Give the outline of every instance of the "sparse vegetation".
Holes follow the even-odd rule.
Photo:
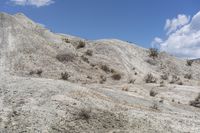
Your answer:
[[[92,50],[88,50],[84,53],[88,56],[92,56],[93,55],[93,51]]]
[[[153,97],[155,97],[158,93],[154,90],[153,89],[151,90],[150,91],[149,95]]]
[[[66,72],[62,73],[61,74],[61,79],[64,80],[69,80],[67,79],[71,76]]]
[[[153,58],[153,59],[157,58],[159,53],[158,50],[159,49],[154,48],[150,48],[149,51],[149,57]]]
[[[67,53],[65,54],[60,54],[56,55],[56,59],[60,61],[61,62],[66,62],[73,61],[75,57],[75,55],[71,53]]]
[[[144,79],[146,83],[156,83],[157,81],[157,79],[150,73],[146,75]]]
[[[186,63],[187,66],[192,66],[193,62],[193,60],[187,60]]]
[[[192,106],[200,108],[200,92],[197,97],[196,96],[195,100],[189,102],[191,103],[188,103]]]
[[[79,41],[79,42],[76,48],[78,49],[83,48],[85,47],[86,43],[83,41]]]
[[[184,78],[188,79],[192,79],[192,74],[188,73],[189,74],[185,74]]]
[[[113,73],[113,75],[111,76],[113,80],[120,80],[121,79],[121,75],[118,73]]]

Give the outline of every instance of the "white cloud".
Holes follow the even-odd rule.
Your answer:
[[[175,31],[180,28],[186,24],[188,24],[188,23],[190,20],[190,16],[187,16],[183,14],[180,14],[176,17],[178,18],[173,18],[172,20],[168,19],[166,20],[165,29],[166,31],[167,29],[167,34],[169,34]]]
[[[52,0],[10,0],[10,2],[16,4],[17,5],[26,6],[27,5],[39,7],[44,6],[50,5],[51,4],[55,2]]]
[[[160,43],[164,42],[163,41],[161,38],[157,37],[155,37],[151,44],[153,48],[158,48]]]
[[[175,28],[174,32],[173,33],[171,32],[167,37],[167,39],[162,42],[158,42],[160,45],[160,49],[161,51],[165,51],[179,57],[184,58],[200,58],[200,11],[195,15],[194,15],[190,21],[183,25],[183,23],[181,28]]]

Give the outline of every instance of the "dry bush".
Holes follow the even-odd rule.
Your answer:
[[[111,71],[109,67],[106,65],[101,65],[100,67],[104,72],[109,73]]]
[[[158,61],[154,59],[150,59],[152,58],[148,59],[147,58],[146,62],[151,65],[155,65],[154,66],[159,63],[158,62]]]
[[[62,40],[66,43],[70,43],[69,39],[67,38],[63,38]]]
[[[121,79],[121,75],[118,73],[113,73],[113,75],[111,76],[113,80],[120,80]]]
[[[81,56],[81,58],[84,62],[89,63],[89,59],[87,57],[83,56]]]
[[[61,74],[61,79],[64,80],[69,80],[67,79],[71,76],[66,72],[62,73]]]
[[[129,82],[129,84],[134,84],[136,80],[137,79],[131,79]]]
[[[187,60],[186,63],[187,66],[192,66],[193,62],[193,60]]]
[[[151,109],[158,110],[159,108],[157,103],[153,103],[153,106],[150,107]]]
[[[192,79],[192,74],[186,74],[185,73],[184,78],[188,79]]]
[[[189,102],[191,103],[188,103],[192,106],[200,108],[200,92],[197,97],[196,96],[195,100]]]
[[[159,51],[158,53],[158,49],[154,48],[150,48],[149,51],[149,57],[153,58],[154,60],[157,56],[158,58]]]
[[[123,88],[122,86],[122,91],[129,91],[129,90],[128,86],[124,86]]]
[[[150,73],[146,75],[144,79],[145,82],[148,83],[156,83],[157,81],[157,79]]]
[[[164,74],[160,76],[162,80],[168,80],[168,74]]]
[[[79,42],[76,48],[78,49],[83,48],[85,47],[86,43],[83,41],[79,41]]]
[[[105,76],[101,75],[100,78],[100,84],[102,84],[107,80]]]
[[[158,93],[154,90],[153,89],[151,90],[150,91],[149,95],[153,97],[155,97]]]
[[[78,118],[84,120],[88,121],[90,119],[91,115],[91,109],[87,109],[83,108],[84,109],[80,109],[80,111],[78,113]]]
[[[160,83],[160,87],[164,87],[165,85],[164,81],[161,81]]]
[[[36,75],[40,76],[42,76],[40,75],[44,72],[43,71],[42,69],[39,69],[35,70],[31,70],[29,74],[30,75],[38,74]]]
[[[91,50],[87,50],[85,53],[86,55],[91,56],[93,55],[93,51]]]
[[[181,79],[177,76],[175,75],[172,75],[172,80],[171,78],[170,84],[172,84],[176,83]]]
[[[68,53],[64,54],[60,54],[56,55],[56,59],[61,62],[66,62],[73,61],[75,57],[75,55],[71,53]]]

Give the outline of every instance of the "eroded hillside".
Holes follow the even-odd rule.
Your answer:
[[[0,132],[64,132],[143,132],[175,132],[200,132],[200,112],[198,99],[194,101],[200,91],[199,85],[200,73],[200,64],[193,62],[191,64],[185,60],[179,59],[162,52],[155,56],[150,56],[150,51],[133,44],[115,39],[93,40],[88,40],[68,35],[53,33],[28,18],[22,14],[10,15],[2,12],[0,15],[0,112]],[[190,105],[190,101],[194,104],[196,107]]]

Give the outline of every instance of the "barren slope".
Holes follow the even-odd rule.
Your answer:
[[[22,14],[10,15],[2,12],[0,15],[0,114],[0,132],[53,132],[103,132],[159,132],[200,132],[200,109],[188,105],[190,100],[194,100],[200,91],[199,84],[200,72],[198,63],[193,63],[192,66],[187,66],[185,60],[178,59],[165,53],[160,53],[156,59],[149,58],[148,50],[123,41],[113,39],[109,39],[93,41],[67,35],[53,33],[32,21]],[[148,73],[152,73],[157,79],[156,83],[145,84],[144,78]],[[66,72],[69,76],[66,81],[61,79],[61,74]],[[158,93],[155,97],[149,96],[152,89]],[[180,79],[170,84],[174,74]],[[193,78],[187,79],[183,77],[187,74],[191,74]],[[160,77],[165,73],[169,78],[165,80]],[[112,77],[117,74],[120,78]],[[184,85],[179,85],[181,81]],[[161,81],[163,82],[160,86]]]

